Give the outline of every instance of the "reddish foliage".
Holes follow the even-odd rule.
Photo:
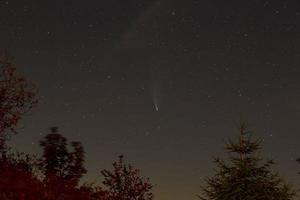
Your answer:
[[[34,163],[30,157],[26,157],[26,159],[15,159],[14,156],[8,155],[0,160],[0,199],[3,200],[152,200],[153,196],[151,192],[152,186],[148,179],[144,179],[139,176],[139,170],[135,169],[130,165],[124,164],[121,156],[119,161],[113,163],[114,168],[112,172],[107,170],[103,170],[104,179],[103,183],[106,187],[106,189],[99,187],[85,184],[80,187],[77,187],[72,184],[72,180],[65,180],[60,177],[54,178],[53,179],[50,184],[45,183],[45,179],[37,177],[34,170],[37,165],[34,159]]]
[[[105,193],[99,188],[86,185],[79,188],[70,186],[71,185],[68,181],[64,181],[60,179],[55,179],[58,181],[53,184],[45,184],[43,179],[39,179],[34,172],[33,168],[37,165],[28,157],[25,159],[17,159],[11,155],[7,155],[6,158],[0,160],[0,199],[3,200],[105,200]]]
[[[103,183],[107,188],[108,200],[149,200],[153,199],[153,195],[151,191],[153,186],[148,179],[143,179],[139,174],[139,170],[134,168],[130,165],[125,164],[123,160],[123,156],[120,156],[118,161],[113,163],[114,168],[112,172],[108,170],[100,171],[104,177]]]
[[[43,189],[41,183],[34,174],[32,167],[33,163],[31,158],[27,156],[26,158],[16,158],[12,155],[1,158],[0,163],[0,199],[8,200],[23,200],[28,199],[35,200],[39,200],[42,194]]]
[[[37,103],[36,96],[36,91],[24,78],[20,76],[16,73],[16,69],[12,63],[4,59],[0,60],[0,132],[1,148],[3,149],[6,140],[7,132],[10,131],[16,134],[16,128],[17,124],[23,115],[28,111]]]

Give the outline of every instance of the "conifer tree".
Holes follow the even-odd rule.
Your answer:
[[[274,163],[273,160],[265,161],[257,154],[261,147],[261,140],[253,140],[250,133],[247,129],[247,123],[242,123],[240,127],[240,132],[238,141],[228,141],[225,149],[229,154],[228,162],[218,158],[213,159],[217,166],[216,173],[213,177],[206,179],[206,185],[202,188],[202,192],[199,198],[203,200],[290,200],[295,196],[295,192],[291,188],[291,187],[284,182],[277,173],[273,172],[271,168]]]

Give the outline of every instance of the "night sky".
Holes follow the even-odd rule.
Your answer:
[[[224,156],[223,143],[225,138],[237,136],[236,123],[242,118],[250,122],[254,134],[264,140],[263,155],[267,158],[274,158],[277,163],[276,168],[286,180],[300,187],[300,166],[294,161],[300,154],[300,0],[226,0],[89,0],[85,1],[71,0],[2,0],[0,4],[0,51],[7,50],[12,55],[19,70],[39,88],[39,105],[26,116],[19,128],[19,134],[13,138],[12,143],[16,149],[31,153],[40,153],[39,140],[47,133],[50,126],[58,126],[61,133],[71,140],[80,140],[84,145],[87,155],[87,167],[89,171],[84,180],[101,181],[100,170],[109,167],[119,154],[124,154],[127,160],[142,170],[142,175],[150,177],[155,187],[156,200],[167,200],[195,199],[204,178],[213,174],[212,156]]]

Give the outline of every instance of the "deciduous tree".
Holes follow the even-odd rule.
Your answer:
[[[48,190],[49,198],[50,199],[64,198],[66,199],[69,194],[75,190],[79,183],[80,179],[86,172],[86,170],[83,165],[85,152],[80,142],[72,142],[71,145],[73,147],[73,151],[69,153],[67,139],[58,133],[58,129],[54,126],[51,131],[40,143],[43,149],[43,153],[40,166],[43,173],[45,177],[44,182]]]
[[[103,184],[106,186],[107,200],[153,200],[153,195],[151,191],[153,187],[148,178],[146,179],[141,177],[139,170],[135,168],[129,164],[124,163],[123,156],[120,156],[118,161],[114,162],[112,171],[106,170],[102,170],[101,173],[104,177]]]
[[[26,113],[37,103],[36,94],[36,90],[26,79],[21,76],[16,72],[16,68],[10,60],[6,59],[0,58],[0,149],[2,152],[5,148],[5,144],[10,133],[15,133],[17,132],[16,128],[18,123],[25,113]]]

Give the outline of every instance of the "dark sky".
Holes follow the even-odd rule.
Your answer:
[[[7,49],[14,57],[19,70],[39,88],[39,105],[25,118],[20,127],[20,134],[12,139],[17,149],[33,153],[39,153],[38,141],[47,133],[50,126],[59,126],[62,133],[71,140],[81,140],[87,152],[87,166],[89,172],[85,179],[101,181],[99,170],[110,167],[111,162],[123,153],[131,163],[141,169],[143,175],[149,176],[155,185],[156,200],[167,200],[196,199],[195,195],[199,192],[204,177],[213,174],[211,156],[223,155],[223,139],[237,135],[235,124],[241,117],[248,120],[253,126],[254,134],[264,140],[263,154],[268,158],[274,158],[277,163],[277,168],[286,179],[300,187],[300,177],[297,173],[300,167],[294,160],[300,155],[300,78],[300,0],[225,0],[90,0],[85,1],[69,0],[2,0],[0,6],[0,51]]]

